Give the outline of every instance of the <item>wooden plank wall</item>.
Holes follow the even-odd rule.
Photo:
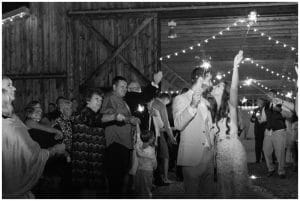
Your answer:
[[[21,112],[26,104],[32,100],[40,100],[46,112],[48,108],[48,103],[53,102],[59,96],[66,96],[67,98],[78,97],[79,86],[94,69],[105,60],[110,53],[104,45],[96,39],[95,35],[89,31],[77,20],[67,16],[67,11],[74,9],[84,9],[104,6],[100,3],[86,3],[46,2],[40,3],[36,2],[32,2],[30,8],[31,15],[24,19],[20,19],[2,26],[2,55],[2,64],[3,74],[20,74],[24,75],[35,74],[66,74],[66,77],[46,79],[15,79],[14,83],[17,89],[15,105],[16,112]],[[158,70],[157,57],[157,17],[121,52],[124,57],[139,69],[144,75],[150,79],[153,71]],[[138,17],[110,18],[98,20],[92,19],[93,24],[108,40],[113,45],[117,47],[127,38],[142,21],[144,16]],[[125,76],[129,80],[136,80],[136,77],[122,61],[117,58],[105,67],[105,79],[100,80],[96,78],[92,87],[109,87],[114,76],[119,75]]]

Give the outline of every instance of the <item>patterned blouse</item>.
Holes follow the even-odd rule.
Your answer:
[[[63,135],[63,137],[62,141],[66,146],[66,150],[70,153],[71,153],[72,139],[72,119],[65,119],[61,113],[60,115],[55,121],[54,128],[56,128],[62,131]]]

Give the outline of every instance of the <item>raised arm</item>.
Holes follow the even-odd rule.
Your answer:
[[[31,128],[36,129],[42,130],[50,133],[61,134],[61,130],[60,132],[59,130],[52,127],[41,124],[35,121],[30,119],[31,120],[28,120],[25,122],[27,127]]]
[[[238,89],[239,79],[238,68],[240,63],[243,58],[243,51],[240,50],[238,54],[235,56],[234,61],[232,77],[232,80],[230,90],[230,97],[229,101],[230,113],[231,120],[236,123],[236,129],[238,129],[238,114],[237,110],[238,104]]]
[[[238,54],[235,56],[234,61],[232,77],[232,79],[230,91],[230,103],[233,107],[237,107],[238,105],[238,92],[239,76],[238,69],[239,65],[243,58],[243,51],[240,50]]]

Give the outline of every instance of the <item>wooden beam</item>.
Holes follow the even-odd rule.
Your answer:
[[[168,71],[172,72],[174,74],[182,81],[189,87],[191,86],[190,83],[189,83],[176,72],[172,69],[166,64],[161,62],[162,68],[164,68]]]
[[[247,8],[252,7],[250,8],[259,7],[282,6],[288,6],[290,5],[297,6],[297,2],[292,2],[282,3],[278,2],[280,3],[261,3],[241,4],[221,5],[216,5],[196,6],[172,7],[158,8],[143,8],[127,9],[123,9],[97,10],[85,10],[69,11],[68,14],[71,15],[100,15],[115,14],[126,13],[124,14],[130,13],[134,13],[139,12],[137,13],[152,12],[156,12],[175,11],[179,11],[198,10],[217,9],[221,9],[242,8]]]
[[[86,80],[83,84],[84,86],[87,82],[87,81],[92,79],[93,77],[98,75],[100,70],[101,70],[103,66],[110,62],[126,47],[136,35],[148,25],[153,19],[153,17],[149,17],[145,19],[144,19],[140,26],[135,29],[129,36],[126,40],[124,40],[120,46],[107,58],[106,58],[104,62],[97,67]]]
[[[81,23],[89,30],[94,33],[95,33],[96,38],[106,46],[108,50],[112,52],[112,51],[116,49],[101,33],[93,26],[89,18],[85,17],[81,18],[80,19]],[[128,64],[129,68],[135,72],[138,76],[140,76],[144,83],[145,82],[149,82],[149,79],[142,74],[138,69],[137,67],[132,64],[132,63],[122,56],[123,55],[118,54],[117,57],[121,59],[125,64]]]
[[[65,79],[67,78],[67,74],[66,73],[62,73],[60,74],[5,74],[5,76],[7,76],[11,78],[12,80],[29,79],[56,79],[58,78]]]

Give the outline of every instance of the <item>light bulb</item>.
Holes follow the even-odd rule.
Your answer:
[[[181,51],[184,53],[187,51],[183,50]]]
[[[266,34],[262,33],[261,32],[261,36],[264,36]]]
[[[178,53],[176,52],[173,54],[176,56],[178,56]]]
[[[193,46],[191,46],[190,49],[193,50]]]
[[[268,40],[271,40],[273,38],[269,37],[268,36]]]
[[[252,83],[252,79],[251,78],[245,81],[245,85],[250,86]]]
[[[222,78],[221,74],[217,74],[216,77],[216,79],[221,80]]]
[[[202,45],[199,43],[196,45],[200,47]]]
[[[251,11],[249,15],[248,16],[248,20],[253,23],[256,23],[257,19],[257,12],[255,11]]]

